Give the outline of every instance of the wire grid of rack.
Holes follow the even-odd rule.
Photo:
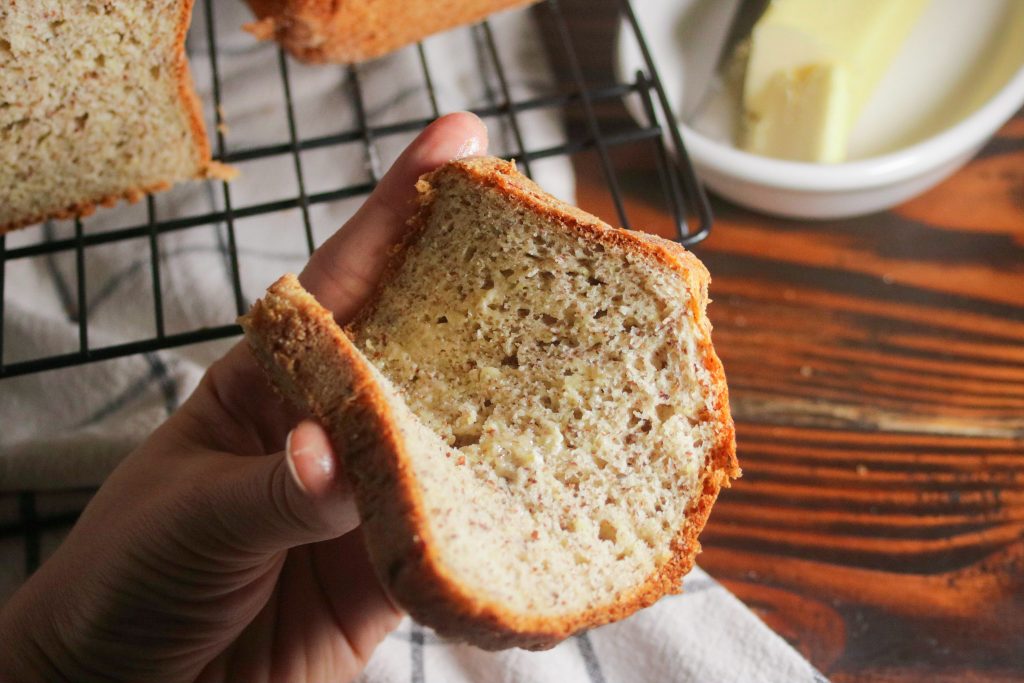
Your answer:
[[[415,46],[423,83],[430,101],[431,115],[375,126],[368,121],[359,67],[349,67],[350,99],[357,126],[329,134],[302,138],[296,124],[288,57],[278,48],[277,63],[281,76],[289,139],[281,143],[228,150],[225,144],[225,128],[221,106],[223,82],[218,66],[220,58],[214,32],[213,0],[207,0],[195,9],[205,13],[205,26],[212,77],[212,96],[216,120],[212,129],[215,159],[230,164],[265,159],[293,166],[298,180],[297,196],[241,207],[232,206],[231,183],[217,183],[222,204],[220,210],[165,220],[158,219],[153,196],[145,200],[147,219],[139,225],[85,232],[81,221],[75,221],[73,236],[46,239],[36,244],[8,248],[6,238],[0,235],[0,379],[233,336],[241,332],[232,319],[188,331],[168,332],[165,328],[159,235],[217,224],[225,226],[235,312],[240,315],[247,307],[238,273],[237,222],[248,217],[298,208],[309,253],[316,247],[310,209],[314,206],[369,194],[381,176],[374,145],[383,138],[417,132],[441,114],[431,69],[422,43]],[[528,176],[535,161],[593,150],[622,226],[631,227],[612,151],[618,146],[650,141],[664,198],[675,223],[676,239],[687,246],[703,239],[711,228],[710,210],[675,126],[664,127],[658,122],[675,120],[629,1],[619,0],[625,29],[633,31],[646,59],[647,72],[638,72],[632,81],[586,82],[566,12],[559,0],[547,0],[534,8],[535,16],[556,38],[559,62],[566,66],[561,92],[525,99],[514,98],[489,20],[472,28],[491,57],[498,87],[490,103],[472,110],[482,117],[504,117],[515,138],[510,155]],[[76,311],[87,312],[86,257],[88,247],[134,239],[148,240],[153,311],[139,311],[139,315],[153,316],[155,333],[148,338],[102,346],[90,344],[88,315],[78,315],[78,350],[5,363],[3,349],[4,289],[7,266],[20,259],[58,254],[74,254]],[[309,193],[302,173],[301,152],[361,142],[370,171],[366,181]],[[529,148],[524,142],[521,118],[525,113],[553,106],[576,108],[584,125],[560,145],[539,149]],[[638,96],[648,119],[646,124],[610,133],[603,130],[596,109],[600,103],[620,101],[629,96]]]

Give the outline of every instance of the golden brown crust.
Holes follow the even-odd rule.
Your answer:
[[[120,194],[109,195],[84,202],[77,203],[41,214],[28,217],[0,227],[0,234],[42,222],[46,220],[57,219],[83,218],[92,215],[98,207],[114,207],[120,200],[135,203],[147,194],[168,189],[172,185],[166,181],[154,185],[138,188],[131,188]]]
[[[552,217],[587,239],[621,246],[630,252],[673,268],[687,281],[699,347],[711,384],[704,389],[716,399],[706,419],[716,422],[716,443],[711,447],[701,475],[701,492],[688,509],[688,522],[672,543],[673,559],[631,592],[597,608],[556,618],[517,613],[468,592],[450,576],[432,539],[422,499],[411,473],[411,467],[394,409],[364,359],[330,315],[288,275],[275,283],[242,321],[251,346],[277,386],[290,399],[308,408],[325,424],[352,477],[370,552],[381,579],[398,602],[420,621],[447,635],[491,650],[515,646],[543,650],[582,630],[623,618],[667,594],[679,591],[681,578],[690,570],[700,546],[696,539],[721,488],[740,474],[735,457],[735,441],[723,368],[711,345],[710,324],[705,316],[708,274],[702,263],[675,243],[610,227],[590,215],[551,198],[514,170],[514,165],[496,159],[476,159],[448,164],[420,180],[421,206],[404,243],[399,247],[383,279],[384,285],[394,274],[408,245],[416,239],[428,215],[433,191],[459,173],[501,191],[507,198]]]
[[[196,170],[193,179],[206,178],[211,172],[218,174],[223,166],[211,163],[211,153],[202,116],[202,105],[194,90],[185,49],[186,36],[191,20],[194,0],[181,0],[179,17],[176,29],[174,48],[174,66],[178,97],[192,133],[191,137],[195,147]],[[166,190],[173,186],[173,180],[168,180],[147,185],[127,188],[121,192],[87,199],[39,214],[23,218],[0,226],[0,234],[51,219],[83,218],[92,215],[98,207],[114,207],[120,200],[135,203],[148,194]]]
[[[202,105],[196,93],[190,71],[185,46],[187,34],[191,22],[194,0],[182,0],[175,41],[175,70],[179,100],[182,104],[192,133],[192,139],[195,145],[196,170],[195,177],[200,178],[206,177],[210,165],[211,153],[202,114]]]
[[[415,42],[431,34],[461,25],[476,22],[497,11],[532,3],[537,0],[439,0],[411,3],[356,0],[247,0],[258,20],[244,27],[258,39],[276,38],[287,51],[300,60],[309,63],[334,63],[349,64],[369,60]]]

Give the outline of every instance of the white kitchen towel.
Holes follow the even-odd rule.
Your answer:
[[[194,74],[213,136],[212,71],[205,9],[214,12],[224,125],[220,129],[228,152],[278,145],[285,153],[236,163],[242,175],[225,190],[218,182],[186,184],[153,199],[158,220],[186,219],[231,207],[242,212],[262,204],[293,199],[299,194],[299,171],[307,196],[373,181],[416,133],[375,136],[368,146],[363,136],[327,138],[360,127],[354,98],[358,86],[369,126],[385,126],[434,115],[417,50],[410,48],[352,71],[332,66],[310,67],[287,61],[293,108],[288,112],[276,47],[258,44],[237,28],[249,18],[242,2],[199,1],[188,45]],[[550,651],[489,653],[444,641],[408,620],[379,647],[362,679],[367,683],[453,683],[475,681],[585,683],[667,681],[815,682],[825,679],[718,583],[696,568],[685,580],[686,591],[624,621],[572,639]],[[68,506],[81,505],[82,494],[59,492],[96,485],[143,438],[172,412],[196,385],[205,367],[236,340],[231,339],[187,346],[6,380],[0,386],[0,492],[40,491],[38,514],[67,515]],[[80,316],[85,315],[90,348],[151,338],[156,334],[150,244],[146,234],[132,240],[106,242],[86,248],[84,310],[80,311],[75,252],[19,258],[5,264],[4,360],[8,363],[78,350]],[[232,323],[237,312],[227,224],[202,224],[161,234],[158,239],[163,324],[168,335]],[[364,198],[355,196],[312,205],[239,218],[233,222],[243,306],[283,272],[299,270],[307,258],[306,217],[317,245],[342,224]],[[480,31],[461,29],[425,40],[425,54],[440,112],[485,107],[504,101],[487,43]],[[529,12],[515,11],[492,19],[497,47],[514,99],[521,100],[555,92]],[[525,148],[538,151],[565,141],[558,107],[525,113],[520,117]],[[9,533],[0,537],[0,600],[5,600],[23,579],[29,545]],[[574,187],[571,165],[564,156],[533,163],[534,179],[558,196],[572,202]],[[85,234],[147,224],[146,202],[101,211],[84,222]],[[74,236],[73,224],[65,220],[8,235],[7,250]],[[505,114],[488,118],[494,153],[511,155],[521,151]],[[290,153],[289,113],[301,139],[326,142],[302,152],[298,170]],[[0,496],[0,523],[17,522],[19,511],[12,495]],[[42,556],[54,549],[65,531],[59,526],[42,534]]]
[[[380,645],[360,681],[364,683],[643,683],[827,683],[827,679],[751,613],[737,598],[697,567],[684,579],[684,594],[669,597],[623,621],[573,637],[547,652],[510,650],[492,654],[467,645],[447,643],[408,618]]]

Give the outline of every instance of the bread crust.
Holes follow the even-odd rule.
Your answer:
[[[489,14],[505,9],[530,4],[537,0],[436,0],[432,2],[405,3],[391,0],[258,0],[247,0],[258,20],[245,26],[249,32],[262,40],[275,39],[291,54],[303,62],[352,64],[375,58],[445,29],[482,20]]]
[[[196,169],[191,178],[198,179],[208,177],[230,177],[233,172],[222,165],[211,161],[211,153],[202,116],[202,105],[194,89],[185,49],[186,36],[191,22],[194,0],[181,0],[174,42],[174,70],[178,99],[191,131]],[[0,234],[51,219],[83,218],[92,215],[98,207],[113,207],[121,200],[134,203],[149,194],[169,189],[176,181],[188,178],[162,180],[152,184],[127,188],[121,192],[95,197],[86,198],[68,205],[16,220],[0,226]]]
[[[485,649],[509,648],[548,649],[576,632],[624,618],[667,594],[680,592],[682,578],[692,567],[700,547],[697,538],[722,487],[741,474],[735,456],[735,438],[723,368],[711,344],[711,326],[703,312],[707,302],[708,273],[700,262],[676,243],[612,227],[545,194],[507,162],[484,158],[451,163],[419,180],[420,206],[405,242],[399,246],[382,280],[385,284],[397,271],[407,247],[416,240],[428,218],[434,189],[458,173],[501,191],[510,200],[552,217],[587,240],[619,246],[643,258],[653,260],[677,271],[687,282],[697,344],[710,380],[704,391],[715,398],[710,414],[702,416],[715,424],[715,439],[700,474],[701,492],[689,506],[686,523],[671,543],[672,558],[633,590],[595,608],[557,618],[517,613],[466,591],[448,572],[432,540],[423,501],[411,476],[411,464],[393,410],[367,363],[329,313],[304,291],[293,276],[282,277],[241,321],[257,358],[286,397],[309,409],[327,427],[353,481],[368,548],[381,579],[398,603],[420,621],[435,628],[441,635],[467,641]],[[325,387],[322,377],[339,377],[347,378]],[[373,309],[373,301],[360,312],[360,319]],[[311,348],[309,340],[330,340]]]

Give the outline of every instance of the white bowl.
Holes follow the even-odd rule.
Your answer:
[[[1024,104],[1024,0],[932,0],[858,121],[850,141],[850,160],[836,165],[787,161],[756,155],[738,149],[732,139],[738,107],[736,94],[724,87],[692,122],[677,121],[687,149],[702,180],[715,192],[744,206],[774,214],[802,218],[831,218],[853,216],[883,210],[926,191],[957,170]],[[632,4],[676,115],[687,109],[695,93],[685,90],[687,71],[708,57],[705,36],[711,23],[728,19],[721,0],[643,0]],[[624,78],[646,67],[631,30],[623,25],[617,51],[617,69]],[[634,117],[645,118],[638,105],[629,102]]]

